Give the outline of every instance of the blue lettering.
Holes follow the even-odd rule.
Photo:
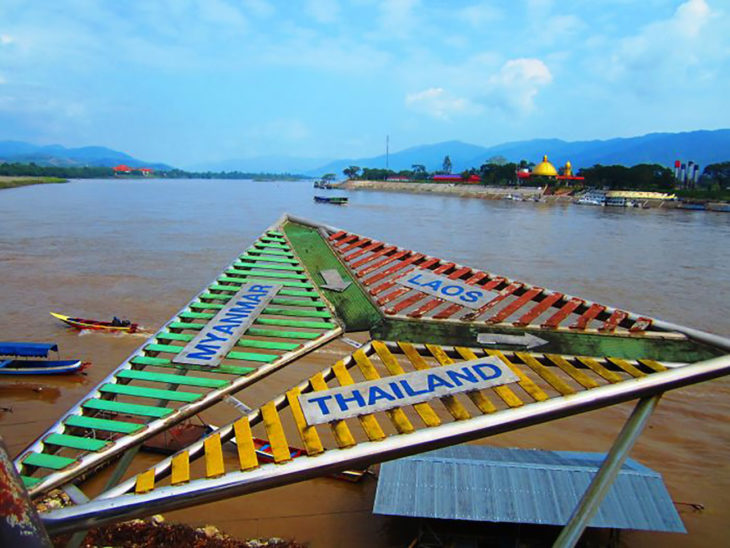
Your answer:
[[[324,396],[314,397],[310,397],[308,400],[309,403],[317,403],[322,414],[327,416],[330,412],[329,408],[327,407],[326,400],[333,398],[331,395],[326,395]]]
[[[434,280],[434,281],[424,284],[420,284],[424,287],[431,287],[434,291],[438,291],[442,282],[440,281],[442,280]]]
[[[483,294],[479,291],[469,291],[460,297],[460,301],[461,300],[465,302],[476,302],[482,295]]]
[[[477,383],[478,381],[475,374],[471,371],[470,371],[468,367],[463,367],[461,372],[457,371],[448,371],[447,374],[451,381],[457,386],[462,386],[462,381],[468,381],[473,383]]]
[[[418,283],[418,281],[421,277],[421,274],[418,274],[408,280],[409,283],[412,283],[416,285],[422,285]]]
[[[230,325],[232,326],[219,325],[215,325],[213,329],[220,332],[225,333],[232,336],[234,334],[234,330],[236,326]]]
[[[448,296],[454,296],[458,295],[464,291],[465,290],[461,287],[456,285],[449,285],[451,286],[446,286],[440,291],[444,294]]]
[[[267,293],[267,291],[273,287],[272,285],[252,285],[248,292],[252,292]]]
[[[216,336],[215,334],[211,333],[206,333],[205,338],[199,342],[204,343],[209,343],[217,341],[226,341],[227,339],[228,338]]]
[[[390,382],[389,385],[396,397],[400,399],[404,397],[403,393],[395,382]]]
[[[388,394],[384,389],[376,386],[371,386],[369,392],[368,405],[373,405],[380,399],[385,399],[389,401],[394,401],[395,399],[392,395]]]
[[[218,345],[208,345],[200,343],[195,346],[196,349],[200,350],[200,352],[194,352],[189,353],[187,357],[193,359],[208,360],[214,357],[216,353],[220,348]]]
[[[235,326],[239,326],[242,324],[242,320],[239,318],[231,317],[233,318],[221,318],[219,321],[220,324],[226,323],[227,324],[232,324]]]
[[[407,395],[411,397],[423,394],[428,394],[431,390],[420,390],[422,391],[415,390],[411,387],[407,380],[399,380],[400,384],[404,388]]]
[[[476,364],[471,366],[483,380],[489,380],[497,378],[501,376],[502,374],[501,370],[492,364]],[[483,367],[492,371],[492,375],[487,376],[482,371]]]
[[[358,390],[353,390],[352,397],[346,398],[341,394],[336,394],[335,398],[342,412],[343,411],[347,411],[348,407],[347,402],[355,402],[359,407],[363,407],[366,405],[363,397]]]
[[[247,314],[256,309],[256,304],[248,303],[243,301],[239,301],[236,303],[237,307],[232,307],[229,312],[240,314]]]
[[[254,301],[258,303],[260,303],[262,298],[266,295],[258,294],[256,295],[245,295],[244,294],[243,299]]]
[[[432,373],[427,376],[428,390],[429,392],[433,392],[437,387],[442,386],[448,388],[453,388],[453,385],[448,382],[437,375]]]

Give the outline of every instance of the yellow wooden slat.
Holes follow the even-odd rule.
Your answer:
[[[184,451],[172,457],[171,466],[171,484],[175,485],[187,482],[190,480],[190,476],[189,455],[188,451]]]
[[[467,392],[468,396],[481,412],[486,414],[495,412],[497,409],[496,407],[487,396],[480,391],[476,390]],[[479,358],[470,349],[463,347],[455,347],[456,351],[466,360],[474,360]]]
[[[440,397],[440,400],[455,420],[466,420],[472,417],[465,407],[453,396]],[[418,352],[413,345],[409,343],[399,342],[399,346],[416,370],[422,370],[430,369],[430,366]]]
[[[290,450],[279,415],[274,402],[270,400],[260,408],[261,412],[269,443],[270,443],[275,463],[279,463],[286,462],[291,460]]]
[[[535,358],[529,354],[524,352],[517,352],[514,354],[554,388],[563,395],[575,394],[576,390],[557,375],[557,374],[546,367]]]
[[[372,345],[378,355],[388,370],[391,375],[400,375],[405,373],[405,371],[395,357],[390,351],[385,344],[379,341],[373,341]],[[441,421],[436,413],[428,403],[418,403],[413,406],[416,411],[423,421],[426,426],[431,427],[440,425]]]
[[[640,359],[637,361],[654,371],[654,372],[658,372],[667,371],[667,367],[660,363],[654,360],[648,359]]]
[[[206,477],[209,478],[216,477],[224,474],[225,472],[220,435],[221,434],[215,433],[204,440],[204,444],[206,471]]]
[[[519,378],[518,385],[524,389],[531,397],[537,401],[545,401],[550,397],[516,365],[509,360],[500,350],[485,350],[487,355],[497,357],[511,369]]]
[[[377,380],[381,378],[379,374],[370,360],[361,348],[352,355],[366,380],[370,381]],[[398,432],[402,434],[406,433],[410,433],[415,430],[412,424],[407,417],[401,408],[387,410],[386,413]]]
[[[314,455],[324,452],[323,446],[315,427],[308,425],[305,418],[298,399],[301,391],[296,387],[286,392],[287,399],[301,438],[308,455]]]
[[[357,444],[349,428],[344,420],[338,420],[329,423],[337,444],[341,448],[351,447]],[[320,372],[311,377],[310,382],[315,391],[320,391],[327,390],[328,387],[321,372]]]
[[[154,489],[155,477],[155,472],[153,468],[139,474],[136,479],[135,490],[135,494],[140,494],[148,492]]]
[[[243,471],[253,469],[259,467],[258,459],[256,455],[254,442],[248,419],[245,415],[234,423],[234,433],[236,441],[240,469]]]
[[[596,381],[574,366],[564,358],[562,356],[554,354],[546,354],[545,356],[553,363],[570,376],[585,388],[589,389],[598,387],[599,385]]]
[[[600,376],[612,383],[622,382],[622,377],[613,371],[609,370],[593,358],[581,356],[577,356],[578,360]]]
[[[386,435],[379,424],[376,418],[371,414],[358,416],[358,418],[366,434],[371,441],[379,441],[385,439]],[[339,361],[333,366],[333,370],[340,385],[345,386],[353,384],[355,383],[346,368],[343,361]]]
[[[614,364],[634,377],[643,377],[648,375],[625,360],[618,358],[607,357],[606,359],[610,362]]]

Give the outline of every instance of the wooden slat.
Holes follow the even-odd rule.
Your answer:
[[[391,255],[387,256],[383,259],[360,270],[355,275],[360,278],[364,277],[378,269],[381,268],[394,261],[397,261],[411,252],[407,250],[401,250]]]
[[[436,308],[445,302],[443,299],[437,298],[431,298],[431,299],[422,305],[422,306],[408,314],[409,317],[415,318],[419,318]],[[447,276],[449,279],[456,280],[466,274],[470,273],[472,269],[468,267],[462,267],[457,269]]]
[[[514,300],[508,305],[486,320],[487,323],[492,324],[501,322],[507,319],[518,310],[530,302],[544,290],[536,287],[528,290]]]
[[[427,269],[440,261],[439,259],[430,257],[416,267],[400,275],[391,277],[391,278],[378,286],[370,290],[370,294],[374,296],[379,294],[397,285],[397,280],[407,277],[419,271],[419,269]],[[382,300],[388,298],[387,303],[397,297],[390,298],[389,296],[384,296],[377,304],[382,305]],[[406,292],[410,290],[410,288],[401,287],[398,291],[402,291]],[[397,292],[391,292],[390,295]]]
[[[323,452],[324,448],[315,427],[308,425],[301,408],[298,397],[302,391],[295,387],[285,393],[299,433],[308,455],[315,455]]]
[[[385,434],[375,417],[371,414],[366,414],[358,417],[362,427],[368,437],[372,441],[379,441],[385,439]],[[333,366],[333,370],[340,385],[345,386],[353,384],[355,383],[344,365],[344,362],[340,360]]]
[[[154,467],[141,473],[136,477],[135,490],[135,494],[140,494],[148,492],[154,489],[155,477],[155,472]]]
[[[355,248],[367,245],[371,240],[370,238],[353,235],[338,242],[339,252],[343,254],[347,253]]]
[[[614,331],[619,325],[622,321],[628,317],[628,313],[622,310],[616,309],[611,315],[604,323],[600,328],[599,326],[599,331],[603,331],[608,332]]]
[[[372,241],[371,243],[343,257],[344,261],[348,263],[354,259],[364,254],[374,250],[380,247],[383,247],[384,243],[377,241]]]
[[[279,415],[274,402],[270,401],[261,407],[262,416],[267,435],[268,440],[270,444],[275,463],[281,463],[291,460],[291,456],[289,447]]]
[[[404,260],[398,261],[398,263],[362,281],[363,285],[367,286],[379,281],[412,264],[424,258],[424,254],[410,252],[411,256]]]
[[[481,316],[511,295],[513,293],[523,286],[521,283],[513,282],[498,293],[500,294],[478,309],[464,316],[464,320],[472,320]]]
[[[188,451],[184,451],[173,456],[171,463],[171,484],[176,485],[190,481],[190,474],[189,455]]]
[[[415,304],[429,296],[421,291],[414,290],[414,294],[390,308],[385,310],[385,314],[396,314],[414,304]],[[454,263],[446,263],[439,266],[432,271],[426,271],[435,274],[442,274],[455,266]],[[407,288],[406,292],[412,289]]]
[[[537,401],[544,401],[549,399],[548,395],[528,377],[525,374],[522,370],[513,363],[499,350],[484,350],[487,355],[498,357],[506,365],[519,377],[518,385],[534,399]]]
[[[526,313],[513,323],[518,326],[526,326],[552,306],[563,298],[563,293],[552,293],[544,298]]]
[[[259,466],[249,422],[247,417],[243,416],[234,423],[234,430],[239,460],[239,466],[242,471],[253,469]]]
[[[654,360],[648,359],[639,359],[638,362],[656,372],[666,371],[668,369],[664,365]]]
[[[406,373],[395,356],[390,351],[385,344],[379,341],[373,341],[372,345],[378,355],[391,375],[400,375]],[[428,403],[416,403],[413,407],[427,427],[431,427],[440,425],[441,421],[436,413]]]
[[[595,359],[589,357],[577,356],[578,361],[582,363],[592,370],[598,375],[612,383],[620,382],[623,380],[621,376],[614,372],[606,368]]]
[[[464,307],[459,304],[453,303],[433,316],[436,319],[447,319]],[[488,274],[484,272],[476,272],[465,281],[466,284],[471,285],[477,285],[483,278],[488,277]],[[489,290],[487,286],[494,282],[495,287],[500,281],[493,281],[478,289]]]
[[[395,246],[386,246],[381,249],[372,253],[369,255],[354,262],[349,265],[353,271],[357,271],[357,269],[386,254],[396,250],[398,248]]]
[[[600,304],[594,303],[572,324],[569,327],[572,329],[585,329],[589,324],[592,321],[602,312],[604,311],[606,307]]]
[[[482,413],[486,414],[495,412],[497,408],[485,394],[478,390],[467,392],[467,395]],[[456,351],[466,360],[474,360],[479,358],[470,349],[463,347],[455,347]]]
[[[377,380],[381,378],[379,374],[370,360],[365,354],[361,348],[352,355],[356,363],[367,381]],[[415,429],[401,408],[387,410],[386,414],[389,418],[399,433],[403,434],[413,432]]]
[[[215,433],[204,440],[205,459],[206,469],[206,477],[211,478],[223,475],[225,472],[220,435],[219,433]]]
[[[545,321],[542,325],[544,327],[555,328],[559,326],[559,324],[575,310],[583,304],[583,300],[576,298],[571,298],[554,314]]]
[[[577,391],[572,387],[552,371],[546,367],[535,358],[529,354],[524,352],[516,352],[515,355],[519,358],[534,371],[554,388],[563,395],[568,395],[573,394]]]
[[[618,358],[607,357],[606,359],[628,373],[635,378],[647,376],[645,375],[647,374],[640,370],[625,360]]]
[[[465,420],[471,418],[471,416],[465,407],[453,396],[440,397],[440,400],[455,420]],[[398,342],[399,346],[416,370],[426,370],[431,368],[423,357],[418,352],[412,344],[403,342]]]
[[[599,384],[583,372],[571,364],[566,359],[559,355],[553,354],[545,354],[546,357],[563,371],[569,375],[577,382],[585,388],[589,389],[598,387]]]
[[[344,420],[337,420],[329,423],[329,424],[339,448],[353,447],[357,443]],[[321,372],[319,372],[310,379],[310,383],[315,391],[320,391],[327,390],[328,387]]]

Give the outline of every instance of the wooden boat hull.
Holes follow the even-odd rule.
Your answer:
[[[45,360],[5,360],[0,362],[0,375],[52,375],[76,373],[84,368],[84,364],[79,360],[57,360],[53,361]]]
[[[114,325],[110,322],[78,318],[74,318],[61,314],[50,312],[51,315],[70,326],[80,330],[87,330],[112,331],[131,333],[135,333],[138,328],[138,324],[134,323],[126,326],[122,326]]]
[[[348,197],[335,197],[315,196],[314,201],[318,203],[326,203],[338,205],[344,205],[348,203]]]

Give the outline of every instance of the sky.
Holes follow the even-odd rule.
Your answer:
[[[0,140],[19,140],[41,145],[106,146],[145,160],[185,167],[236,158],[279,156],[328,159],[368,157],[384,153],[387,135],[391,151],[454,139],[485,146],[535,138],[559,138],[570,141],[730,127],[730,3],[725,0],[525,0],[480,2],[469,0],[0,0]]]

